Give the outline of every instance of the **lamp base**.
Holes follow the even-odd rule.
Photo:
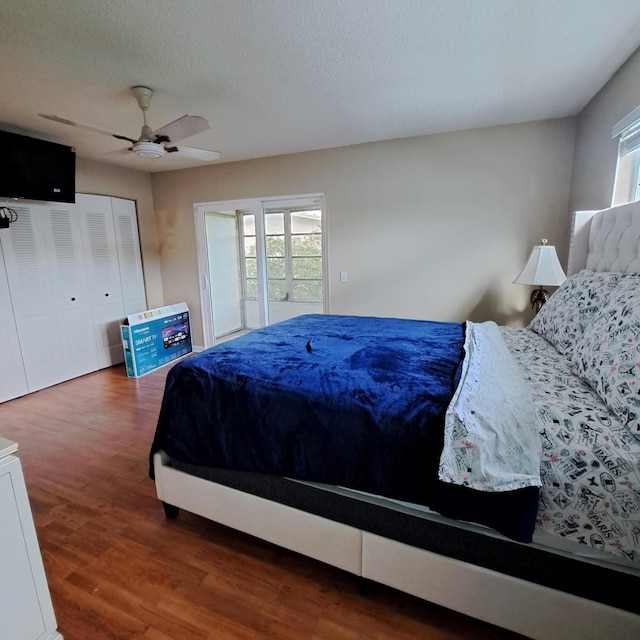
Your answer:
[[[531,306],[537,314],[546,302],[549,299],[550,295],[548,291],[542,288],[533,289],[530,299]]]

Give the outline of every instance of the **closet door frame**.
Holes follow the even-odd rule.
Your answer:
[[[14,398],[102,368],[123,362],[124,354],[119,327],[128,315],[146,310],[146,296],[135,201],[108,196],[76,194],[76,203],[8,203],[18,212],[18,219],[0,233],[0,329],[4,335],[0,367],[0,402]]]

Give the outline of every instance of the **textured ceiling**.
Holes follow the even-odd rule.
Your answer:
[[[45,120],[38,113],[54,114],[137,139],[143,117],[128,88],[144,84],[155,91],[147,117],[154,130],[185,114],[206,116],[213,128],[185,141],[188,146],[220,151],[222,162],[374,141],[577,114],[640,44],[640,1],[629,0],[2,0],[0,7],[0,128],[75,146],[79,155],[152,172],[199,164],[169,155],[157,160],[143,160],[130,153],[108,153],[127,148],[127,143],[93,132]]]

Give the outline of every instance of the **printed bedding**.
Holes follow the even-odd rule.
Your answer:
[[[190,465],[256,472],[345,487],[427,506],[447,516],[485,524],[519,541],[531,541],[539,496],[538,477],[497,491],[480,491],[463,481],[437,479],[444,434],[444,415],[460,377],[466,325],[397,319],[318,315],[307,315],[270,326],[191,357],[174,366],[167,376],[166,388],[151,454],[162,448],[171,458]]]
[[[500,328],[505,340],[523,372],[532,391],[543,451],[541,469],[543,484],[536,526],[539,530],[640,563],[640,437],[639,433],[640,311],[640,275],[599,272],[584,270],[569,279],[549,300],[527,330]]]

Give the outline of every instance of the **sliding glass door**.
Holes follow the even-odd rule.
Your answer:
[[[207,347],[250,330],[307,313],[324,313],[324,287],[323,197],[314,197],[201,204],[195,206],[199,269],[202,284],[201,295],[203,330]]]

